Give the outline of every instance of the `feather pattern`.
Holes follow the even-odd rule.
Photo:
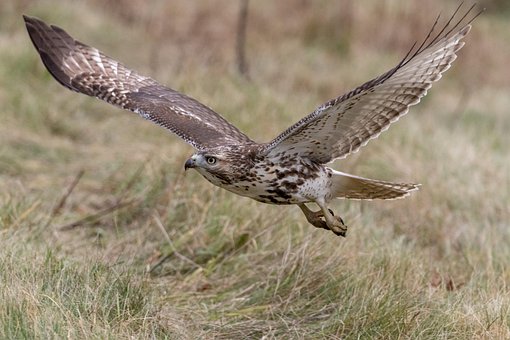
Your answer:
[[[105,55],[95,48],[86,45],[74,39],[62,29],[56,26],[49,25],[38,19],[24,16],[27,29],[31,39],[47,69],[59,83],[74,91],[98,98],[117,106],[138,113],[144,118],[168,129],[199,150],[223,145],[250,144],[254,142],[214,111],[190,97],[162,85],[150,78],[139,74],[127,68],[117,61]]]
[[[357,151],[388,128],[391,124],[407,113],[410,106],[416,105],[429,89],[451,65],[456,58],[456,53],[464,44],[462,40],[470,30],[470,24],[480,12],[465,24],[458,28],[473,8],[472,6],[453,26],[452,22],[461,6],[457,10],[437,35],[431,38],[439,18],[435,22],[427,37],[413,54],[414,46],[396,67],[351,91],[320,106],[312,113],[293,125],[268,144],[262,152],[269,157],[275,157],[289,153],[297,156],[309,158],[321,164],[325,164],[339,158],[343,158]]]

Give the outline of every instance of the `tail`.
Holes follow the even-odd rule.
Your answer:
[[[394,183],[376,180],[368,179],[333,170],[332,185],[331,190],[334,198],[363,199],[367,200],[376,199],[398,199],[408,196],[411,192],[419,189],[419,184]]]

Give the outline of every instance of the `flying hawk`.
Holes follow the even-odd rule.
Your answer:
[[[330,230],[337,235],[345,236],[347,228],[342,220],[328,208],[328,203],[334,198],[361,199],[395,199],[405,197],[418,188],[416,184],[393,183],[359,177],[331,169],[326,164],[356,152],[406,113],[410,106],[417,104],[434,82],[438,80],[456,58],[456,53],[463,45],[462,39],[469,33],[471,23],[480,13],[468,18],[474,6],[457,19],[460,5],[452,16],[436,34],[439,16],[421,45],[415,44],[395,67],[349,92],[325,103],[267,143],[257,143],[211,109],[197,101],[132,70],[94,48],[77,41],[62,29],[32,17],[24,16],[28,33],[46,68],[59,83],[74,91],[98,98],[124,109],[130,110],[178,135],[197,150],[185,163],[185,169],[193,168],[213,184],[237,194],[270,204],[298,204],[309,223],[316,227]],[[306,203],[315,203],[320,209],[315,212],[306,207]]]

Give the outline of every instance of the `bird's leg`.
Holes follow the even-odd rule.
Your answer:
[[[326,223],[322,218],[324,217],[322,210],[321,210],[314,212],[309,209],[305,204],[298,204],[298,205],[303,212],[308,222],[314,226],[318,228],[327,229],[325,230],[330,230],[330,229]]]
[[[297,204],[303,212],[307,219],[307,221],[315,227],[333,231],[336,235],[345,237],[347,228],[341,218],[335,216],[332,210],[326,208],[326,216],[321,206],[321,210],[314,212],[309,209],[305,204]],[[336,221],[332,223],[328,223],[328,217],[334,221]]]
[[[323,216],[328,227],[332,232],[339,236],[346,237],[347,227],[339,216],[335,216],[332,210],[328,209],[324,202],[316,201],[317,204],[321,209]]]

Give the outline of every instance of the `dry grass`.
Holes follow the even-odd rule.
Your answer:
[[[415,39],[421,37],[439,10],[446,14],[456,5],[433,1],[340,1],[331,9],[329,1],[304,1],[252,2],[248,30],[248,54],[252,83],[235,74],[235,45],[236,1],[160,1],[84,2],[4,0],[0,5],[0,236],[0,338],[392,338],[510,338],[510,224],[510,113],[509,26],[504,2],[488,1],[492,6],[477,22],[456,65],[411,114],[349,160],[336,163],[335,168],[374,178],[422,182],[422,190],[406,200],[391,202],[338,202],[335,206],[351,227],[346,240],[308,225],[298,208],[263,205],[212,187],[196,173],[183,174],[182,165],[193,149],[166,132],[138,118],[61,88],[46,72],[31,45],[22,24],[21,13],[39,16],[63,27],[82,40],[173,87],[186,92],[216,109],[257,140],[268,140],[322,102],[391,67]]]

